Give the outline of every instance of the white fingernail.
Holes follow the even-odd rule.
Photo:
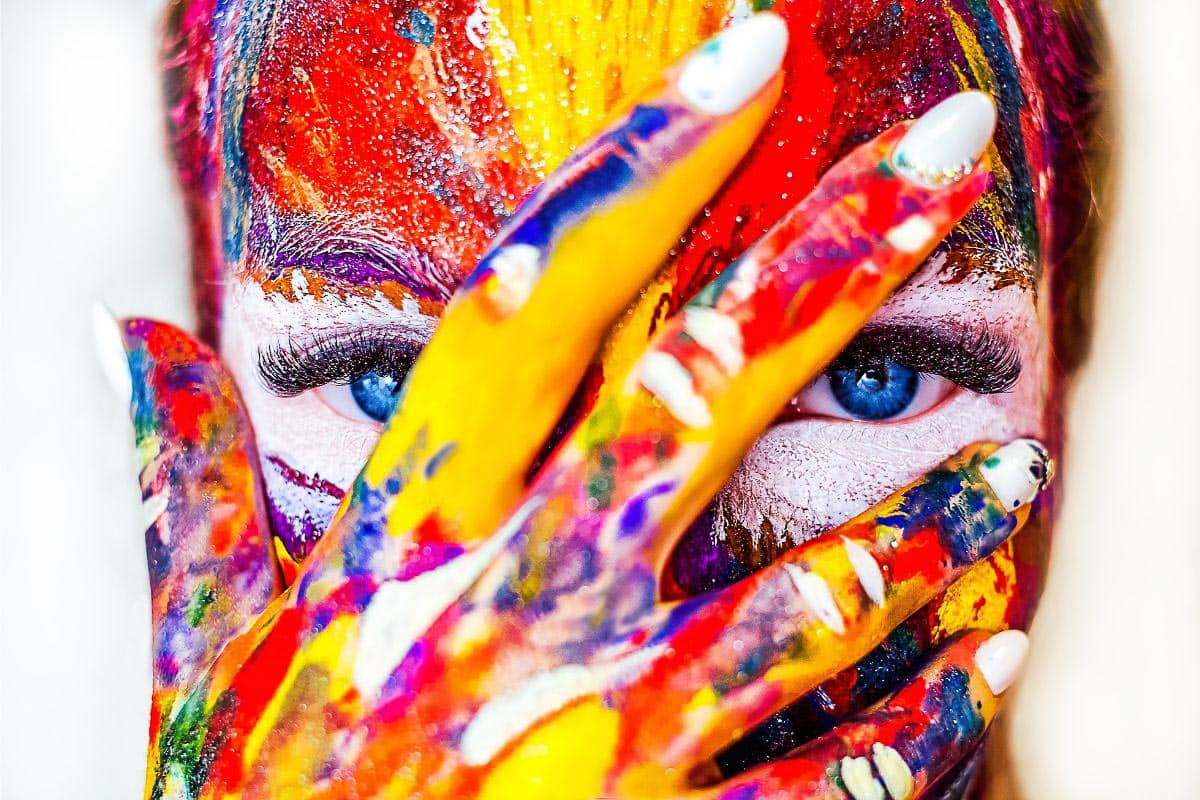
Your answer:
[[[787,48],[788,34],[786,23],[776,14],[760,13],[730,27],[703,44],[693,53],[684,66],[677,81],[677,89],[686,100],[701,111],[716,115],[731,113],[740,107],[758,92],[779,69]]]
[[[638,375],[641,385],[664,405],[671,414],[684,424],[697,429],[703,429],[714,423],[707,401],[695,389],[692,374],[672,355],[652,350],[643,357],[638,368]]]
[[[845,634],[845,622],[827,582],[819,576],[793,564],[784,562],[784,568],[806,604],[824,625],[837,635]]]
[[[848,538],[842,537],[846,554],[857,577],[864,591],[875,605],[883,606],[885,598],[885,582],[882,573],[876,560],[863,546]]]
[[[998,696],[1010,687],[1015,680],[1023,664],[1028,651],[1028,637],[1020,630],[1007,630],[992,636],[977,649],[974,660],[982,675],[994,695]]]
[[[891,800],[911,800],[916,790],[914,777],[910,768],[898,751],[887,745],[877,742],[872,745],[872,756],[876,769],[883,781]]]
[[[864,757],[853,758],[845,757],[840,760],[840,776],[847,792],[855,800],[887,800],[884,787],[874,776],[869,760]]]
[[[918,119],[897,145],[891,158],[896,170],[913,183],[932,188],[951,185],[970,173],[991,140],[996,121],[995,106],[988,95],[975,90],[956,94],[938,104]]]
[[[126,405],[130,403],[132,396],[132,382],[130,374],[127,353],[119,324],[107,307],[99,302],[94,302],[92,313],[93,341],[97,358],[107,382],[120,402]]]
[[[1052,478],[1054,473],[1053,461],[1042,444],[1032,439],[1019,439],[1001,447],[985,459],[980,467],[980,472],[1005,509],[1012,511],[1030,503]]]

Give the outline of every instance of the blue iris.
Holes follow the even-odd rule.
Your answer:
[[[912,402],[917,392],[920,377],[918,372],[894,361],[884,360],[875,364],[838,368],[830,371],[829,377],[832,393],[839,404],[852,416],[856,418],[875,421],[887,419],[904,411]]]
[[[371,371],[361,376],[350,384],[351,393],[359,409],[371,419],[381,422],[386,421],[398,402],[403,381],[390,374]]]

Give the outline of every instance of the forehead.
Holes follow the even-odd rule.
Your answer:
[[[225,260],[268,284],[316,251],[326,274],[344,278],[371,269],[371,259],[346,260],[340,246],[404,258],[431,274],[427,294],[443,295],[466,270],[522,196],[621,104],[647,84],[669,63],[725,24],[744,5],[682,0],[669,4],[614,0],[599,17],[584,3],[497,0],[486,5],[448,0],[421,3],[354,0],[285,0],[275,4],[249,2],[232,14],[217,35],[221,161]],[[997,186],[954,236],[945,272],[952,280],[985,271],[1006,284],[1036,281],[1039,191],[1047,179],[1041,157],[1042,105],[1027,61],[1031,44],[1015,9],[1000,1],[904,0],[900,2],[795,0],[773,4],[788,19],[791,36],[784,96],[761,140],[672,259],[681,296],[707,279],[805,195],[823,171],[851,148],[896,121],[912,118],[960,88],[981,88],[995,96],[1002,116],[992,158]],[[313,250],[316,238],[333,248]]]

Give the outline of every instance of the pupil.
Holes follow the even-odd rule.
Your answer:
[[[832,393],[839,404],[854,418],[875,421],[883,420],[898,415],[910,405],[916,394],[919,382],[919,373],[895,361],[887,360],[879,364],[834,369],[829,374]]]
[[[371,419],[380,422],[386,421],[397,404],[402,383],[394,375],[372,371],[365,374],[350,384],[351,394],[358,408]]]

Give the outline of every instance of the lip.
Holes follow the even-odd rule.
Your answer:
[[[317,476],[308,475],[290,466],[278,456],[264,455],[262,459],[263,478],[267,488],[266,501],[272,532],[283,544],[289,555],[298,562],[304,559],[325,531],[344,494],[341,488]]]

